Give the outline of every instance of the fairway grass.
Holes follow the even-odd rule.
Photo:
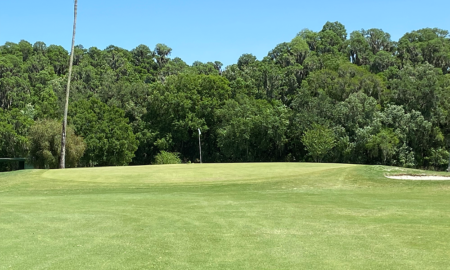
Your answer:
[[[384,174],[405,173],[401,168],[340,164],[291,163],[247,163],[243,164],[196,164],[120,167],[86,168],[59,170],[30,170],[0,173],[0,269],[450,269],[450,181],[413,181],[387,179]]]

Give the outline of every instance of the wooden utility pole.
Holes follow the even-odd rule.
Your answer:
[[[64,116],[62,129],[61,148],[60,167],[61,169],[65,168],[66,139],[67,119],[68,108],[69,98],[70,86],[72,70],[73,62],[74,50],[75,36],[76,30],[77,8],[77,0],[74,0],[74,17],[73,30],[72,41],[70,58],[69,67],[68,79],[66,91],[66,98],[64,112]]]

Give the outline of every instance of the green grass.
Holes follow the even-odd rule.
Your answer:
[[[450,254],[450,181],[407,181],[386,179],[383,175],[402,171],[392,167],[335,164],[287,163],[249,163],[245,164],[203,164],[67,169],[63,170],[30,170],[0,174],[0,269],[448,269]]]

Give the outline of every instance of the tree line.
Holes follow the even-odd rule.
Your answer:
[[[95,47],[87,49],[80,45],[75,47],[68,116],[66,167],[154,164],[159,154],[175,153],[183,162],[195,162],[198,158],[198,127],[202,132],[203,162],[251,162],[304,161],[381,164],[442,170],[448,167],[450,140],[450,39],[448,30],[427,28],[407,33],[397,41],[393,41],[388,33],[378,29],[355,31],[349,34],[340,22],[327,22],[319,33],[304,28],[290,41],[279,44],[261,60],[250,54],[243,54],[235,64],[225,67],[218,61],[188,65],[178,57],[170,58],[171,48],[158,43],[153,50],[142,44],[130,51],[112,45],[102,50]],[[32,44],[23,40],[18,43],[7,42],[0,47],[0,157],[29,157],[30,162],[40,168],[57,168],[61,143],[61,129],[68,69],[69,54],[63,47],[39,42]],[[1,171],[11,169],[11,165],[0,164]]]

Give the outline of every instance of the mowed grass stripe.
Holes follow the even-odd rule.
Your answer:
[[[400,181],[383,178],[385,167],[330,164],[275,163],[271,164],[217,164],[162,166],[100,168],[57,171],[28,171],[0,174],[0,269],[258,269],[356,269],[446,269],[450,255],[449,182]],[[213,177],[222,171],[224,175],[219,181]],[[184,179],[183,168],[189,169]],[[168,175],[161,178],[165,169]]]

